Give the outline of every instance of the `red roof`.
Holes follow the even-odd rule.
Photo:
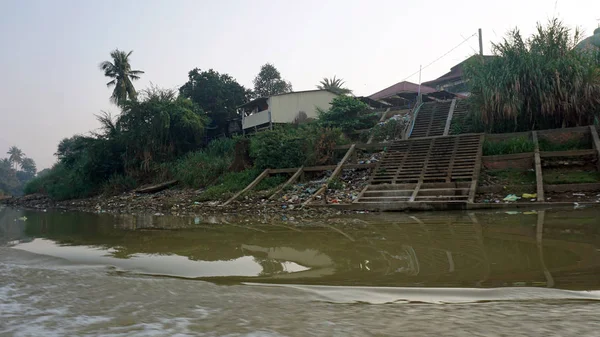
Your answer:
[[[369,96],[369,98],[376,100],[385,98],[401,93],[419,93],[419,85],[411,82],[406,81],[402,81]],[[421,94],[426,94],[431,93],[437,91],[430,87],[425,86],[421,85],[420,90]]]

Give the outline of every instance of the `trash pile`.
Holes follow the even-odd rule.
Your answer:
[[[358,155],[357,158],[356,162],[353,164],[372,164],[376,163],[380,161],[384,153],[383,151],[381,152],[370,153],[368,152],[363,152]]]
[[[338,181],[330,185],[325,194],[326,198],[328,204],[349,204],[356,200],[362,190],[368,183],[369,177],[371,173],[371,169],[363,170],[353,169],[343,170],[343,171]]]
[[[555,192],[545,192],[545,198],[547,202],[573,202],[575,205],[579,202],[588,202],[600,203],[600,191],[593,192],[565,192],[561,193]]]
[[[516,194],[509,194],[504,196],[500,194],[494,193],[490,193],[478,196],[478,200],[475,200],[479,203],[504,203],[527,202],[535,202],[537,199],[537,194],[533,193],[523,193],[518,195]]]
[[[303,203],[307,200],[318,190],[325,184],[327,183],[327,180],[331,172],[328,172],[326,176],[319,179],[301,183],[294,184],[290,188],[286,189],[282,192],[284,194],[278,199],[283,203],[282,208],[285,209],[293,209],[297,206]],[[318,196],[315,200],[322,200],[322,196]]]

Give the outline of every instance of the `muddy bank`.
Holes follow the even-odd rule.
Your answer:
[[[98,196],[85,199],[54,201],[44,195],[37,194],[2,200],[1,203],[16,207],[38,210],[61,210],[120,214],[137,214],[187,216],[224,214],[255,215],[261,215],[266,214],[311,217],[334,215],[343,213],[338,210],[320,207],[319,208],[303,207],[298,204],[278,198],[274,200],[268,200],[268,196],[258,193],[242,197],[226,206],[220,206],[223,201],[210,201],[202,202],[196,201],[202,191],[190,189],[171,189],[152,194],[126,193],[114,196]]]

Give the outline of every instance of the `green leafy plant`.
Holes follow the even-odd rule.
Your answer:
[[[483,146],[483,156],[499,155],[503,155],[521,153],[534,152],[535,147],[533,141],[527,137],[523,136],[508,139],[500,141],[493,141],[485,140]]]
[[[339,190],[343,189],[345,185],[344,185],[343,181],[340,180],[342,179],[337,178],[335,179],[334,179],[328,183],[328,188],[334,190]]]
[[[324,110],[318,109],[319,117],[318,121],[322,126],[330,128],[340,128],[344,133],[349,134],[354,131],[373,127],[378,119],[377,115],[371,111],[367,105],[354,97],[346,96],[339,96],[332,101],[331,106],[328,110]]]
[[[271,130],[258,133],[252,136],[250,146],[250,155],[254,161],[255,165],[258,169],[275,168],[286,168],[299,167],[305,165],[315,165],[324,164],[333,157],[335,146],[345,142],[340,129],[323,128],[313,123],[310,124],[304,124],[298,127],[294,126],[283,126]]]
[[[233,160],[235,140],[227,138],[221,138],[211,142],[205,149],[187,154],[173,163],[169,164],[169,168],[174,178],[180,181],[182,185],[195,188],[207,186],[212,183],[220,176],[227,171]]]
[[[372,128],[368,135],[373,136],[373,140],[377,142],[390,141],[396,140],[402,138],[402,132],[406,127],[408,120],[396,119],[392,119],[394,120],[389,120],[385,123],[381,123]]]
[[[348,95],[352,93],[352,90],[344,87],[345,82],[341,78],[337,78],[335,76],[332,78],[323,78],[317,86],[317,88],[323,90],[327,90],[336,94],[341,95]]]

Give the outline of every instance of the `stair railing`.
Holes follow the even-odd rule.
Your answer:
[[[405,128],[404,135],[405,135],[404,139],[408,139],[411,135],[416,121],[417,115],[424,103],[422,102],[417,101],[412,115],[413,115],[411,119],[411,123],[408,124],[406,130]]]

